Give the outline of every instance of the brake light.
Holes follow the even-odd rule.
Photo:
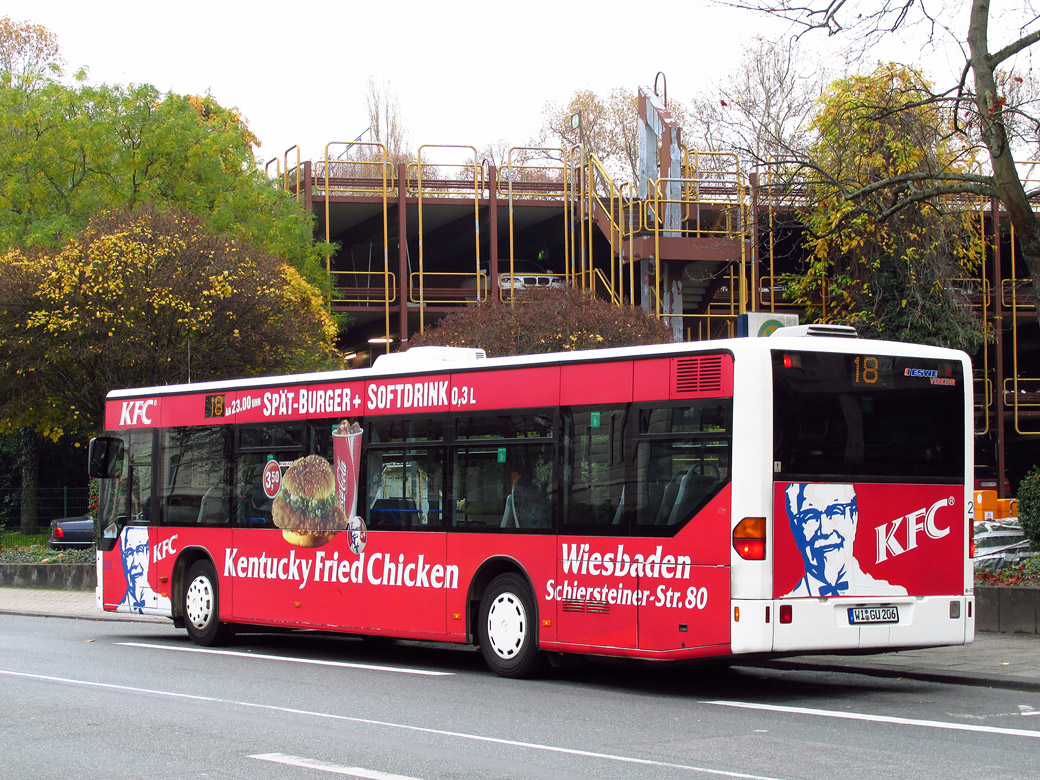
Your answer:
[[[59,539],[64,538],[64,531],[62,527],[56,526],[53,534],[54,538]]]
[[[791,604],[781,604],[779,608],[779,622],[782,624],[788,624],[792,623],[793,617],[793,609]]]
[[[765,533],[766,521],[764,517],[744,517],[733,530],[732,541],[734,549],[740,557],[746,560],[764,560],[766,552],[766,537]]]

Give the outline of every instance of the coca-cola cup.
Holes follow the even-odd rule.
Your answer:
[[[337,428],[333,430],[333,450],[337,495],[337,499],[348,520],[356,515],[357,503],[357,493],[361,452],[361,437],[364,430],[354,425],[352,430],[342,433]]]

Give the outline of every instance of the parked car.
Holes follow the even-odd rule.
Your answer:
[[[514,259],[511,276],[509,259],[500,259],[498,265],[498,283],[500,291],[508,291],[512,289],[519,291],[534,287],[541,287],[562,288],[566,283],[563,275],[548,272],[537,263],[522,259]],[[488,268],[486,264],[481,267],[481,297],[487,294],[486,286],[490,284]],[[477,288],[477,279],[472,276],[461,282],[461,288],[465,290],[472,290]]]
[[[512,272],[510,276],[510,264],[508,259],[503,260],[499,259],[499,286],[501,290],[506,291],[512,288],[518,291],[532,287],[547,287],[558,288],[564,285],[563,276],[550,274],[535,262],[514,258]]]
[[[56,549],[87,548],[95,544],[94,525],[93,518],[88,515],[66,518],[52,521],[49,547]]]
[[[991,466],[976,464],[974,490],[998,490],[998,481],[996,469]],[[1004,480],[1004,493],[1007,497],[1011,495],[1011,487],[1008,479],[1005,475]]]

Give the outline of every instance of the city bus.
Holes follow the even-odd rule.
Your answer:
[[[90,475],[100,478],[96,602],[104,610],[166,616],[202,646],[223,642],[241,626],[309,629],[478,646],[489,668],[506,677],[532,676],[552,655],[570,653],[660,660],[963,644],[973,640],[971,367],[965,353],[936,347],[860,339],[843,327],[796,326],[766,336],[487,359],[481,349],[422,347],[380,357],[371,368],[110,391],[106,401],[105,433],[90,442]]]

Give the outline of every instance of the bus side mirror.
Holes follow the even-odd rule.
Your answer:
[[[88,475],[93,478],[113,478],[116,473],[117,465],[122,461],[124,444],[122,439],[102,436],[93,438],[89,441],[88,458]]]

